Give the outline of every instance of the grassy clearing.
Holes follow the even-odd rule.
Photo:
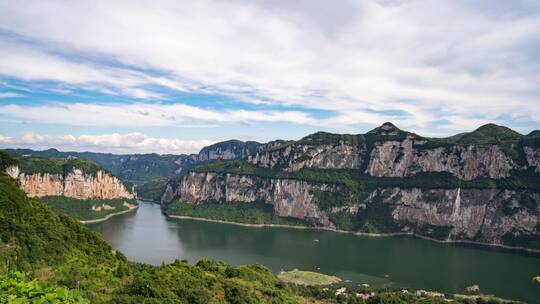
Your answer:
[[[288,283],[292,283],[298,285],[314,286],[315,285],[329,285],[341,282],[341,279],[335,276],[331,276],[315,272],[305,271],[296,269],[289,271],[285,272],[283,271],[278,274],[278,278],[283,281]]]

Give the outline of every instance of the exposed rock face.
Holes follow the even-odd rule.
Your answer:
[[[254,155],[247,158],[247,161],[255,165],[265,168],[282,168],[287,171],[297,171],[303,168],[348,169],[357,169],[361,167],[365,149],[359,149],[358,147],[347,145],[342,143],[337,145],[324,144],[315,146],[311,145],[290,145],[283,149],[262,151]]]
[[[21,188],[30,197],[57,196],[63,196],[81,199],[88,199],[92,198],[105,199],[124,198],[131,199],[135,197],[124,185],[118,178],[110,175],[103,171],[99,171],[94,175],[84,174],[81,170],[75,169],[66,175],[44,173],[32,174],[21,173],[18,167],[12,166],[5,171],[12,177],[18,180]]]
[[[232,202],[232,201],[249,203],[257,201],[261,201],[273,205],[275,213],[280,216],[293,217],[301,219],[308,219],[332,227],[334,226],[328,219],[325,213],[319,210],[312,193],[313,190],[328,191],[337,187],[323,184],[315,185],[301,181],[285,179],[266,179],[255,177],[228,174],[222,175],[214,173],[201,173],[189,172],[181,181],[175,193],[171,195],[172,188],[169,188],[169,194],[163,196],[162,203],[166,204],[170,202],[171,197],[177,196],[184,202],[195,203],[209,201]]]
[[[379,177],[397,177],[412,176],[421,172],[448,172],[463,180],[470,180],[480,177],[485,177],[498,179],[508,177],[512,169],[519,169],[508,155],[507,156],[499,145],[455,145],[446,147],[424,148],[426,141],[418,139],[411,135],[400,141],[392,140],[376,142],[369,153],[365,145],[353,146],[345,143],[313,145],[301,144],[292,144],[280,149],[260,151],[253,155],[244,158],[250,163],[259,167],[281,169],[287,171],[297,171],[304,168],[339,169],[360,169],[365,165],[365,173]],[[531,166],[536,166],[540,172],[540,150],[538,151],[528,151]]]
[[[536,172],[540,173],[540,149],[535,149],[532,147],[524,146],[526,147],[523,147],[527,161],[529,165],[529,166],[534,168]]]
[[[255,154],[259,151],[270,149],[285,142],[281,140],[272,141],[264,144],[256,142],[250,141],[245,142],[237,140],[230,140],[228,141],[220,142],[203,148],[197,156],[197,160],[202,162],[214,160],[225,160],[242,159]]]
[[[354,215],[360,215],[377,204],[385,204],[392,214],[387,220],[394,223],[402,232],[411,232],[424,236],[447,240],[472,240],[483,243],[506,245],[504,238],[510,236],[515,238],[524,237],[540,238],[540,194],[536,193],[494,189],[421,189],[379,188],[372,191],[364,201],[328,210],[320,210],[312,191],[316,190],[336,192],[340,190],[338,186],[325,184],[311,184],[304,181],[285,179],[266,179],[257,177],[228,174],[204,173],[191,172],[184,177],[176,190],[169,189],[169,195],[163,197],[162,203],[169,203],[171,199],[177,196],[183,201],[189,203],[196,203],[208,201],[218,201],[224,203],[235,201],[248,203],[260,201],[273,205],[275,211],[278,215],[310,220],[332,229],[334,225],[329,219],[330,214],[344,211]],[[533,201],[533,205],[523,206],[523,200]]]
[[[393,220],[403,226],[405,231],[411,229],[421,235],[431,236],[429,229],[447,228],[447,239],[452,240],[473,240],[485,243],[496,244],[504,244],[503,237],[510,235],[515,237],[525,235],[540,238],[540,194],[505,190],[491,189],[433,189],[427,190],[390,188],[392,189],[379,189],[371,193],[367,205],[376,203],[377,199],[391,208]],[[520,202],[525,198],[535,202],[535,206],[522,207]],[[427,230],[420,228],[427,227],[432,227]]]
[[[422,144],[415,145],[415,140],[409,137],[402,141],[388,141],[376,144],[371,153],[366,172],[373,176],[382,177],[386,176],[397,177],[411,176],[421,172],[448,172],[463,180],[471,180],[479,177],[500,178],[508,177],[513,166],[512,158],[508,157],[498,145],[457,145],[432,149],[421,149]]]
[[[535,134],[524,136],[507,128],[491,125],[484,126],[473,132],[461,134],[445,139],[431,139],[400,130],[389,122],[365,134],[345,135],[318,132],[300,140],[244,154],[243,161],[260,168],[254,169],[244,164],[246,171],[238,171],[239,166],[229,170],[225,165],[221,172],[247,172],[261,176],[206,172],[190,172],[177,184],[169,184],[162,198],[162,203],[167,204],[177,197],[188,204],[209,201],[229,202],[236,201],[249,203],[259,201],[273,205],[276,214],[312,220],[327,227],[359,231],[405,232],[443,240],[464,240],[492,244],[527,247],[540,250],[540,189],[533,184],[540,178],[540,139]],[[458,179],[446,179],[443,174],[440,181],[431,182],[428,176],[418,174],[431,172],[450,173]],[[306,168],[333,169],[330,173],[319,170],[301,171]]]

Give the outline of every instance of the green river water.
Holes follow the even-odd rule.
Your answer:
[[[479,285],[482,293],[540,304],[540,283],[532,282],[532,277],[540,274],[540,256],[513,252],[451,245],[405,237],[363,237],[318,230],[281,228],[257,228],[192,220],[170,220],[163,216],[159,206],[151,203],[139,202],[141,207],[135,212],[115,217],[103,223],[88,225],[92,229],[98,231],[112,247],[121,251],[131,260],[155,264],[181,259],[194,263],[202,258],[210,258],[234,264],[261,263],[276,272],[295,268],[320,272],[337,276],[354,284],[367,283],[374,287],[404,287],[452,293],[463,293],[466,287],[475,284]]]

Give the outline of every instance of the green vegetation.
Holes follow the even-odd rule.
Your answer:
[[[32,157],[53,158],[63,159],[70,158],[82,158],[90,160],[102,166],[123,180],[139,184],[155,179],[161,179],[175,176],[181,168],[183,172],[188,170],[198,161],[192,156],[183,154],[181,155],[138,154],[128,155],[119,155],[107,153],[81,152],[61,152],[55,149],[51,149],[40,151],[36,151],[28,149],[7,149],[9,153],[15,154],[20,156],[24,155]]]
[[[69,217],[62,215],[57,215],[41,202],[28,198],[17,186],[14,180],[5,175],[0,175],[0,275],[21,271],[28,280],[38,279],[48,284],[28,283],[47,293],[58,293],[58,297],[72,297],[77,300],[77,294],[61,291],[67,289],[78,289],[83,297],[92,303],[167,303],[297,303],[298,297],[291,288],[283,284],[266,268],[258,265],[244,266],[231,266],[218,262],[203,260],[194,265],[190,265],[183,261],[177,261],[171,264],[159,266],[133,263],[129,263],[121,253],[113,251],[100,237]],[[2,279],[1,288],[8,289],[7,298],[19,297],[27,289],[21,279],[8,276],[8,279]],[[56,289],[50,285],[63,287]],[[22,291],[17,290],[19,285]]]
[[[343,186],[352,193],[371,190],[376,188],[389,187],[432,189],[453,189],[459,187],[473,189],[508,189],[512,190],[521,189],[528,189],[534,191],[540,191],[540,175],[531,170],[525,171],[513,171],[510,178],[500,179],[479,178],[468,182],[459,179],[450,173],[444,172],[420,173],[413,176],[403,177],[376,177],[365,174],[360,170],[344,169],[329,169],[307,168],[294,172],[289,172],[258,167],[240,160],[232,161],[216,161],[194,167],[193,172],[213,172],[223,174],[228,173],[266,178],[291,179],[307,181],[313,183],[329,183]],[[328,207],[340,205],[331,202]],[[357,197],[348,196],[352,199]]]
[[[19,167],[22,173],[31,174],[45,173],[63,175],[65,171],[64,172],[64,167],[65,161],[60,159],[52,158],[30,157],[24,157],[19,159]]]
[[[164,191],[166,187],[168,180],[166,179],[155,179],[157,180],[152,180],[141,185],[136,186],[136,190],[138,198],[145,200],[153,201],[155,202],[159,202]]]
[[[398,187],[402,189],[418,188],[423,189],[505,189],[530,192],[540,192],[540,175],[531,170],[513,171],[510,178],[498,179],[481,178],[469,181],[464,181],[447,172],[420,173],[410,177],[376,177],[365,174],[360,170],[307,168],[294,172],[258,167],[240,160],[232,161],[216,161],[194,167],[193,172],[212,172],[224,175],[228,173],[251,176],[262,182],[266,179],[272,178],[301,180],[314,184],[328,184],[335,185],[334,189],[326,191],[311,190],[316,202],[320,209],[327,210],[337,207],[341,207],[364,201],[371,192],[378,188],[389,188]],[[341,230],[358,231],[374,233],[382,233],[399,231],[400,226],[391,219],[391,206],[382,202],[381,198],[376,198],[376,202],[367,205],[365,209],[354,215],[345,211],[329,213],[330,220]],[[518,212],[520,207],[535,211],[536,203],[525,194],[517,207],[507,206],[503,211],[508,212]],[[420,230],[426,228],[427,235],[439,239],[445,239],[448,234],[447,228],[435,229],[431,227],[419,227]],[[436,202],[441,198],[435,197],[429,197],[429,191],[425,200]],[[198,206],[190,206],[193,214],[202,207]],[[234,213],[227,215],[230,220],[236,217]],[[205,212],[196,216],[206,217]],[[249,205],[238,205],[244,208]]]
[[[366,303],[351,290],[339,295],[332,289],[327,290],[314,287],[298,287],[281,281],[265,267],[258,265],[234,266],[208,260],[202,260],[193,265],[178,260],[170,264],[158,266],[128,262],[122,253],[115,251],[99,236],[68,216],[56,214],[42,202],[27,197],[18,187],[13,179],[0,172],[0,303],[120,303],[125,304],[148,303],[259,303],[285,304],[290,303]],[[445,303],[444,299],[426,295],[416,296],[411,293],[405,294],[397,290],[380,292],[370,298],[367,303]],[[468,300],[459,300],[455,303],[475,303]]]
[[[111,174],[110,172],[92,161],[82,158],[76,158],[70,157],[66,159],[60,159],[52,157],[17,156],[12,150],[7,150],[10,152],[0,151],[0,171],[4,171],[6,166],[17,164],[22,173],[31,174],[43,174],[45,173],[65,176],[77,169],[81,170],[86,175],[96,176],[99,171],[103,171],[107,174]],[[132,184],[127,182],[122,182],[125,187],[130,192],[132,188]]]
[[[523,135],[506,127],[493,124],[486,124],[471,132],[458,134],[447,138],[441,139],[448,142],[460,144],[487,144],[498,143],[506,141],[518,141],[522,139]]]
[[[80,158],[72,158],[67,160],[49,157],[46,158],[42,157],[21,157],[18,161],[21,172],[29,174],[45,173],[63,175],[76,169],[79,169],[87,174],[95,176],[99,170],[106,172],[108,171],[93,162],[92,161]]]
[[[60,304],[85,304],[90,302],[82,297],[79,293],[63,288],[54,286],[37,281],[38,280],[27,281],[21,273],[17,272],[4,276],[0,276],[0,303],[27,303]]]
[[[262,145],[261,143],[253,141],[248,141],[244,142],[239,140],[226,140],[228,141],[219,142],[215,144],[205,147],[201,149],[200,154],[205,155],[206,153],[207,157],[210,151],[221,150],[229,150],[233,151],[241,156],[244,151],[250,154],[254,154],[258,147]]]
[[[4,151],[1,151],[0,149],[0,171],[4,172],[3,171],[10,166],[17,165],[18,165],[18,159],[15,157]]]
[[[76,169],[78,169],[89,175],[96,176],[97,172],[99,171],[103,171],[109,173],[108,170],[105,169],[92,161],[86,159],[80,158],[71,158],[66,161],[64,165],[64,172],[72,172]]]
[[[133,205],[137,205],[137,201],[134,199],[87,199],[83,200],[61,196],[49,196],[40,198],[38,199],[47,205],[54,211],[59,214],[67,215],[79,220],[94,220],[103,218],[110,214],[124,211],[130,209],[123,204],[126,203]],[[95,208],[99,208],[100,211],[92,210],[93,206]]]
[[[341,279],[335,276],[331,276],[315,272],[305,271],[301,271],[297,269],[292,270],[287,272],[283,271],[278,274],[278,278],[282,281],[292,283],[298,285],[329,285],[341,282]]]
[[[531,132],[526,136],[529,137],[540,137],[540,130],[535,130]]]
[[[335,145],[343,143],[348,145],[355,146],[361,146],[364,142],[364,137],[361,135],[339,134],[336,134],[325,132],[319,132],[312,134],[305,137],[296,142],[297,144],[318,145],[328,144]]]
[[[307,222],[293,218],[281,217],[275,214],[271,205],[260,202],[249,203],[237,202],[228,202],[224,203],[214,202],[208,202],[197,204],[192,204],[184,203],[177,199],[167,207],[167,215],[198,217],[209,219],[235,222],[251,224],[274,224],[300,226],[310,225]]]

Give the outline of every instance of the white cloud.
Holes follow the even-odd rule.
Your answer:
[[[0,99],[7,98],[9,98],[22,97],[23,95],[17,93],[9,92],[0,92]]]
[[[171,1],[48,1],[31,0],[22,2],[0,1],[0,30],[18,35],[34,42],[30,44],[17,39],[5,39],[0,46],[0,73],[27,80],[52,80],[110,93],[145,99],[167,98],[146,85],[158,84],[174,90],[226,93],[255,104],[261,101],[336,111],[334,122],[352,124],[397,119],[391,115],[373,113],[367,110],[399,110],[409,114],[401,119],[404,124],[423,128],[446,117],[477,117],[480,122],[498,120],[504,115],[540,124],[540,68],[538,44],[540,40],[540,12],[538,4],[529,1],[510,6],[494,1],[340,1],[339,5],[333,2],[293,1]],[[239,112],[222,113],[201,109],[178,109],[188,115],[174,115],[182,118],[214,120],[218,122],[257,117],[258,121],[274,120],[279,113]],[[312,119],[300,113],[285,114],[301,123],[313,123]],[[109,62],[118,62],[138,69],[121,68]],[[156,121],[154,116],[140,122]]]
[[[126,153],[156,153],[167,154],[197,153],[203,147],[214,143],[214,141],[208,140],[184,140],[165,138],[159,138],[149,137],[143,134],[139,133],[118,134],[118,133],[98,135],[82,135],[78,136],[68,135],[44,135],[33,133],[26,133],[21,136],[4,136],[0,135],[0,147],[9,148],[25,148],[42,149],[55,148],[65,151],[80,151]]]
[[[174,104],[141,103],[123,104],[51,103],[42,105],[24,105],[12,104],[0,105],[0,113],[11,118],[16,118],[26,121],[55,124],[62,124],[80,126],[109,126],[137,128],[137,127],[176,126],[190,125],[194,123],[214,124],[223,123],[275,122],[285,122],[306,124],[317,122],[304,112],[292,111],[286,111],[282,112],[276,111],[219,110],[206,109],[178,103]]]

